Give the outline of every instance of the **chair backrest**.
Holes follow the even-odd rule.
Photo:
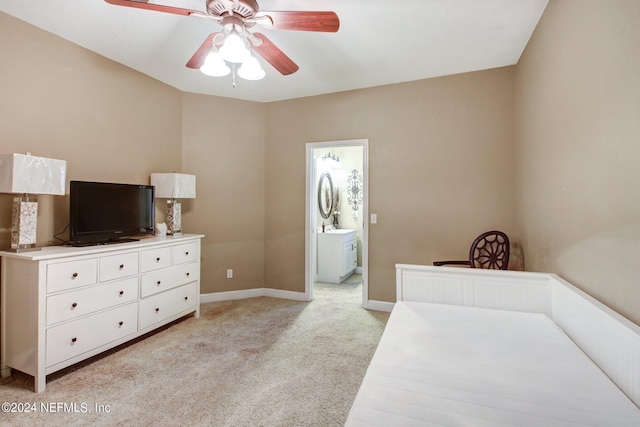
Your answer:
[[[510,247],[508,236],[503,232],[494,230],[483,233],[475,239],[470,249],[469,256],[469,263],[470,267],[475,268],[491,269],[508,270]]]

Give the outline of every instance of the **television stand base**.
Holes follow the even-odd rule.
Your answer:
[[[71,242],[70,246],[77,247],[85,247],[92,246],[107,245],[123,243],[136,242],[141,239],[135,238],[121,238],[123,239],[105,240],[101,241],[79,242]]]
[[[141,239],[135,238],[121,238],[123,239],[119,239],[109,240],[104,243],[105,244],[114,244],[121,243],[136,242],[140,240]]]

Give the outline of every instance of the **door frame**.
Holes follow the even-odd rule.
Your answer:
[[[305,299],[310,302],[313,298],[313,286],[317,264],[317,216],[315,178],[316,172],[313,154],[314,149],[323,149],[335,147],[363,147],[363,194],[362,217],[363,224],[362,235],[362,306],[368,309],[368,283],[369,275],[368,264],[369,252],[368,248],[369,230],[369,139],[354,139],[349,140],[314,142],[306,143],[306,176],[305,241]]]

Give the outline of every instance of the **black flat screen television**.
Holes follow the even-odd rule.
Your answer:
[[[72,245],[85,245],[136,240],[127,237],[154,233],[154,218],[155,210],[154,187],[150,185],[143,185],[78,181],[70,181],[70,240]]]

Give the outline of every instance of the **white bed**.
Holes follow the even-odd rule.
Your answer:
[[[634,400],[640,398],[640,328],[603,306],[554,275],[398,265],[398,299],[347,420],[348,426],[413,426],[418,425],[451,426],[640,426],[640,410]],[[577,347],[582,340],[584,348]]]

